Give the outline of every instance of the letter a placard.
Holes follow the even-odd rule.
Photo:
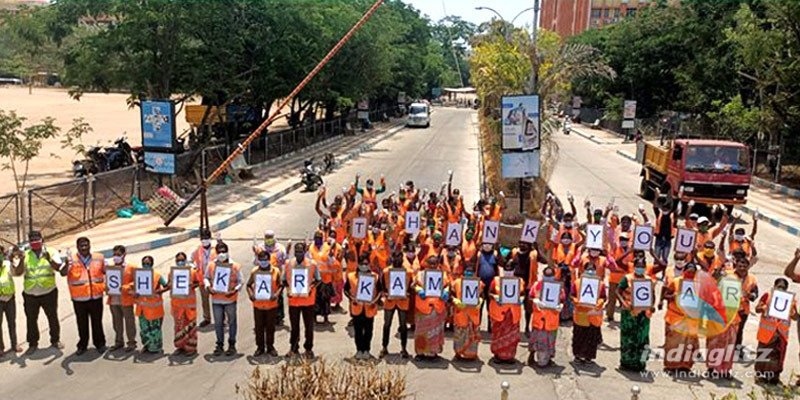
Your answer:
[[[699,308],[699,298],[693,281],[683,281],[681,284],[679,296],[678,300],[678,304],[681,308],[686,309],[690,309],[695,310]]]
[[[273,295],[272,291],[273,287],[273,277],[271,273],[266,271],[259,271],[254,274],[254,296],[257,301],[267,301],[272,300]]]
[[[769,300],[768,316],[780,319],[785,321],[789,321],[791,308],[793,307],[794,293],[776,290],[772,290]]]
[[[461,243],[461,225],[458,223],[448,223],[446,233],[446,246],[459,246]]]
[[[679,229],[677,235],[675,249],[677,252],[690,253],[694,250],[696,241],[696,232],[691,229]]]
[[[351,233],[352,237],[356,239],[362,239],[366,238],[367,230],[367,218],[362,217],[352,219]]]
[[[144,269],[140,268],[135,270],[134,278],[135,282],[134,289],[136,295],[143,296],[152,296],[154,291],[154,274],[152,269]]]
[[[407,271],[403,268],[394,268],[389,270],[388,297],[390,299],[407,299],[407,285],[408,281],[407,276]]]
[[[498,221],[485,221],[484,226],[482,238],[482,243],[495,244],[498,240],[500,226]]]
[[[116,267],[108,267],[106,270],[106,286],[109,295],[121,295],[121,288],[123,277],[123,269]]]
[[[599,290],[600,282],[599,278],[585,276],[580,279],[579,296],[579,304],[590,306],[596,306],[599,296]]]

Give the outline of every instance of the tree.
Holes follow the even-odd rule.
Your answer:
[[[0,148],[1,168],[12,170],[17,193],[22,194],[26,187],[29,163],[33,159],[38,157],[43,145],[43,141],[57,136],[59,129],[54,123],[54,119],[50,117],[43,119],[40,123],[23,127],[27,118],[19,116],[13,111],[0,110]]]
[[[53,12],[47,7],[23,8],[14,13],[0,14],[0,72],[25,77],[28,82],[30,94],[36,75],[40,72],[57,73],[61,71],[63,65],[56,43],[48,36],[47,23],[53,16]]]

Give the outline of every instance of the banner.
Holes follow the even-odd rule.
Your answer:
[[[501,174],[503,179],[522,178],[527,178],[538,177],[540,174],[540,151],[537,150],[522,152],[508,152],[502,154],[501,163]]]
[[[142,135],[142,146],[146,148],[156,148],[168,150],[172,150],[175,139],[174,105],[169,100],[147,100],[141,102],[140,112]]]
[[[538,150],[540,147],[540,134],[539,95],[517,95],[515,96],[503,96],[501,100],[502,105],[501,109],[502,115],[502,150]]]

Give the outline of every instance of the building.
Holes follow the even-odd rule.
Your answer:
[[[656,3],[656,0],[542,0],[540,24],[541,28],[556,32],[563,37],[567,37],[577,35],[590,28],[598,28],[605,25],[612,24],[627,16],[632,16],[640,9]]]

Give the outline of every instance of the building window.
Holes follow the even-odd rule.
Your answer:
[[[594,18],[599,18],[601,14],[601,10],[599,9],[592,9],[591,12],[591,17]]]
[[[630,8],[628,9],[627,10],[627,16],[635,16],[636,12],[636,9],[634,8]]]
[[[610,9],[604,9],[603,12],[604,17],[609,17],[610,13]]]
[[[620,9],[618,8],[614,10],[614,17],[617,18],[620,16]]]

